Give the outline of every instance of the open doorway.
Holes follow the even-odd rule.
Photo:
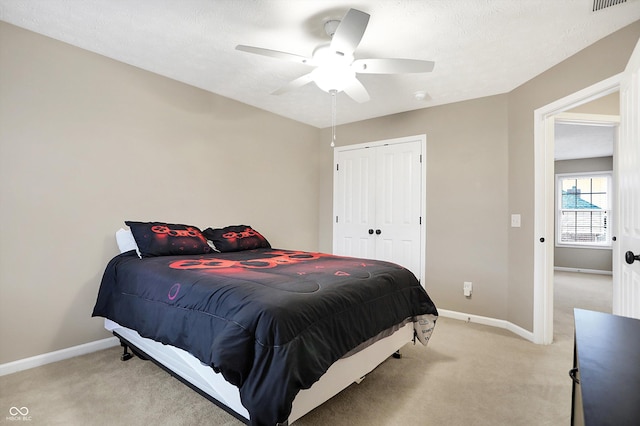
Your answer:
[[[534,201],[534,233],[534,330],[533,342],[541,344],[549,344],[553,342],[554,328],[554,273],[555,211],[554,122],[557,115],[571,111],[575,111],[579,108],[619,91],[622,73],[602,81],[538,109],[534,111]]]
[[[554,307],[553,312],[553,342],[573,340],[573,309],[578,308],[611,313],[613,296],[612,263],[612,182],[614,174],[614,149],[619,123],[619,98],[618,91],[584,105],[576,109],[587,113],[571,111],[558,114],[548,119],[554,120],[554,139],[555,209],[553,280]]]

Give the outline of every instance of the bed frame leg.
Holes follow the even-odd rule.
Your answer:
[[[123,352],[120,358],[122,362],[123,361],[126,361],[132,358],[133,356],[133,354],[128,352],[128,347],[125,343],[121,341],[121,345],[123,348]]]
[[[400,350],[398,350],[392,354],[393,358],[397,359],[401,359],[402,357],[402,353],[401,355]]]

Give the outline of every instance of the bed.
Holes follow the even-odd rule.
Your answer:
[[[392,263],[307,252],[272,248],[263,236],[249,226],[241,225],[202,231],[193,226],[155,222],[126,222],[136,243],[110,261],[105,270],[93,314],[105,318],[105,327],[119,337],[124,346],[145,357],[151,358],[202,394],[215,401],[241,420],[253,426],[290,424],[366,374],[408,342],[417,340],[426,345],[433,331],[437,317],[436,307],[413,274],[406,269]]]

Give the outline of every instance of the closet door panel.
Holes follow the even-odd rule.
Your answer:
[[[375,168],[374,153],[369,150],[355,150],[343,152],[337,163],[337,168],[334,199],[336,215],[336,240],[334,244],[336,254],[348,256],[367,258],[375,258],[375,233],[369,233],[374,229],[375,223]]]
[[[382,146],[376,149],[376,230],[381,231],[376,236],[376,258],[397,263],[411,270],[416,276],[420,277],[420,260],[422,255],[420,240],[421,214],[421,174],[420,141],[400,144]]]

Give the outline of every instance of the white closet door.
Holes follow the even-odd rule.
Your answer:
[[[375,162],[375,152],[370,149],[356,149],[358,150],[343,151],[336,159],[336,168],[334,189],[335,227],[334,253],[340,255],[364,258],[375,258],[375,235],[368,232],[375,227]]]
[[[421,161],[422,141],[417,140],[398,143],[394,143],[336,151],[336,165],[334,187],[334,254],[390,261],[401,265],[412,271],[417,277],[421,277],[421,263],[423,256],[421,248],[422,165]]]
[[[420,236],[421,218],[421,149],[420,142],[405,143],[382,146],[376,149],[376,226],[375,230],[376,240],[376,259],[385,260],[399,264],[411,270],[416,276],[420,278],[421,252]]]

